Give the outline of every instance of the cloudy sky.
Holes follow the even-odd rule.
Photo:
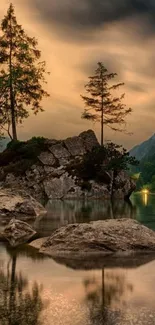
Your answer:
[[[39,47],[42,51],[42,58],[46,60],[48,71],[52,72],[48,78],[47,88],[52,97],[45,100],[43,104],[45,111],[36,117],[32,116],[18,130],[21,139],[25,139],[35,135],[41,135],[52,138],[61,138],[78,134],[82,131],[92,127],[99,137],[99,124],[94,125],[81,119],[81,114],[83,110],[83,103],[80,97],[84,92],[84,84],[88,81],[88,76],[92,75],[98,61],[102,61],[110,72],[118,73],[119,80],[125,82],[124,92],[126,93],[125,102],[128,106],[133,108],[133,113],[127,120],[127,128],[133,135],[118,134],[105,128],[105,139],[120,143],[129,148],[155,133],[155,0],[12,0],[15,6],[17,18],[30,36],[35,36],[39,42]],[[9,0],[0,0],[0,20],[4,15],[9,5]]]

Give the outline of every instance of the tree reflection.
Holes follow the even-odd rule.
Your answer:
[[[112,219],[125,218],[136,218],[136,207],[132,205],[131,201],[117,200],[67,200],[59,202],[49,201],[46,206],[47,214],[40,220],[35,222],[34,226],[40,237],[50,236],[52,232],[59,228],[59,227],[64,226],[71,223],[80,223],[93,221],[98,220]]]
[[[143,193],[139,193],[141,194],[137,194],[132,197],[132,201],[135,206],[137,206],[137,220],[140,222],[153,230],[155,230],[155,196],[150,194],[148,195],[147,199],[145,198]]]
[[[79,209],[75,211],[75,217],[77,222],[87,222],[95,220],[115,219],[122,218],[135,218],[136,214],[136,212],[135,208],[129,200],[128,201],[120,200],[106,200],[102,201],[97,201],[88,202],[90,201],[81,202],[81,206],[79,206]]]
[[[129,283],[127,283],[126,279],[124,274],[118,274],[111,271],[106,274],[104,268],[102,271],[102,284],[97,277],[90,277],[84,280],[84,284],[86,296],[86,301],[88,305],[89,309],[91,324],[96,325],[102,325],[100,324],[109,325],[116,325],[120,318],[120,304],[125,305],[125,301],[124,297],[126,292],[133,292],[133,286]]]
[[[40,286],[35,282],[30,290],[28,283],[28,279],[21,274],[23,273],[17,272],[16,268],[17,260],[17,251],[13,252],[13,250],[6,268],[2,264],[0,267],[0,325],[40,325],[39,318],[40,314],[44,307],[43,299],[41,298],[42,286]]]

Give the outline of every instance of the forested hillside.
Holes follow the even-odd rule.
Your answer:
[[[130,155],[135,156],[139,161],[139,165],[137,166],[132,167],[131,173],[135,175],[133,176],[138,179],[137,182],[137,189],[140,190],[143,188],[147,188],[152,191],[154,192],[155,190],[155,133],[153,136],[146,141],[135,147],[130,151]]]

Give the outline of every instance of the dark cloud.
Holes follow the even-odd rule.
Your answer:
[[[129,90],[139,93],[146,93],[147,91],[146,86],[143,84],[135,82],[126,82],[126,88]]]
[[[60,29],[62,33],[68,33],[68,38],[73,32],[76,38],[82,31],[82,34],[86,33],[92,30],[94,31],[99,28],[104,24],[116,21],[120,21],[126,18],[135,16],[137,14],[142,17],[142,24],[145,17],[150,18],[147,22],[149,26],[144,28],[144,34],[148,28],[148,30],[155,29],[155,0],[78,0],[80,1],[74,0],[34,0],[33,2],[40,11],[42,17],[45,21],[49,22],[49,21]]]
[[[86,76],[90,76],[94,74],[95,70],[97,67],[97,63],[99,62],[103,62],[103,63],[108,70],[109,72],[113,72],[118,74],[119,79],[123,78],[124,64],[121,56],[114,53],[115,54],[109,54],[104,52],[99,54],[96,50],[95,53],[93,56],[94,57],[89,57],[89,61],[84,62],[79,66],[77,66],[77,69],[81,70]]]

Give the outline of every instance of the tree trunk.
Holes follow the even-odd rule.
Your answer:
[[[101,117],[101,146],[103,146],[103,110],[102,108]]]
[[[17,140],[16,122],[15,109],[15,103],[13,89],[12,71],[12,31],[11,16],[10,19],[10,47],[9,62],[10,78],[10,106],[11,116],[12,132],[12,136],[13,140]]]
[[[101,76],[102,86],[101,101],[101,146],[103,146],[103,136],[104,136],[103,132],[103,128],[104,116],[103,117],[104,109],[103,111],[104,106],[104,102],[103,97],[104,99],[103,90],[103,74],[101,71]]]
[[[106,270],[102,269],[102,319],[103,325],[105,321],[106,323],[105,315],[106,317],[105,312],[106,312],[105,305],[105,271]]]
[[[16,278],[16,265],[17,259],[16,255],[17,254],[13,255],[12,260],[12,267],[11,274],[10,285],[10,289],[9,306],[9,321],[10,319],[9,325],[11,325],[14,321],[13,316],[14,318],[13,314],[15,311],[15,290],[16,282],[15,284]]]
[[[111,187],[111,201],[113,198],[113,194],[114,186],[115,172],[116,171],[112,170],[112,174]]]
[[[11,89],[13,87],[10,87],[10,97],[11,109],[11,114],[12,130],[12,136],[13,140],[17,140],[17,136],[16,125],[15,110],[14,104],[13,91]]]

